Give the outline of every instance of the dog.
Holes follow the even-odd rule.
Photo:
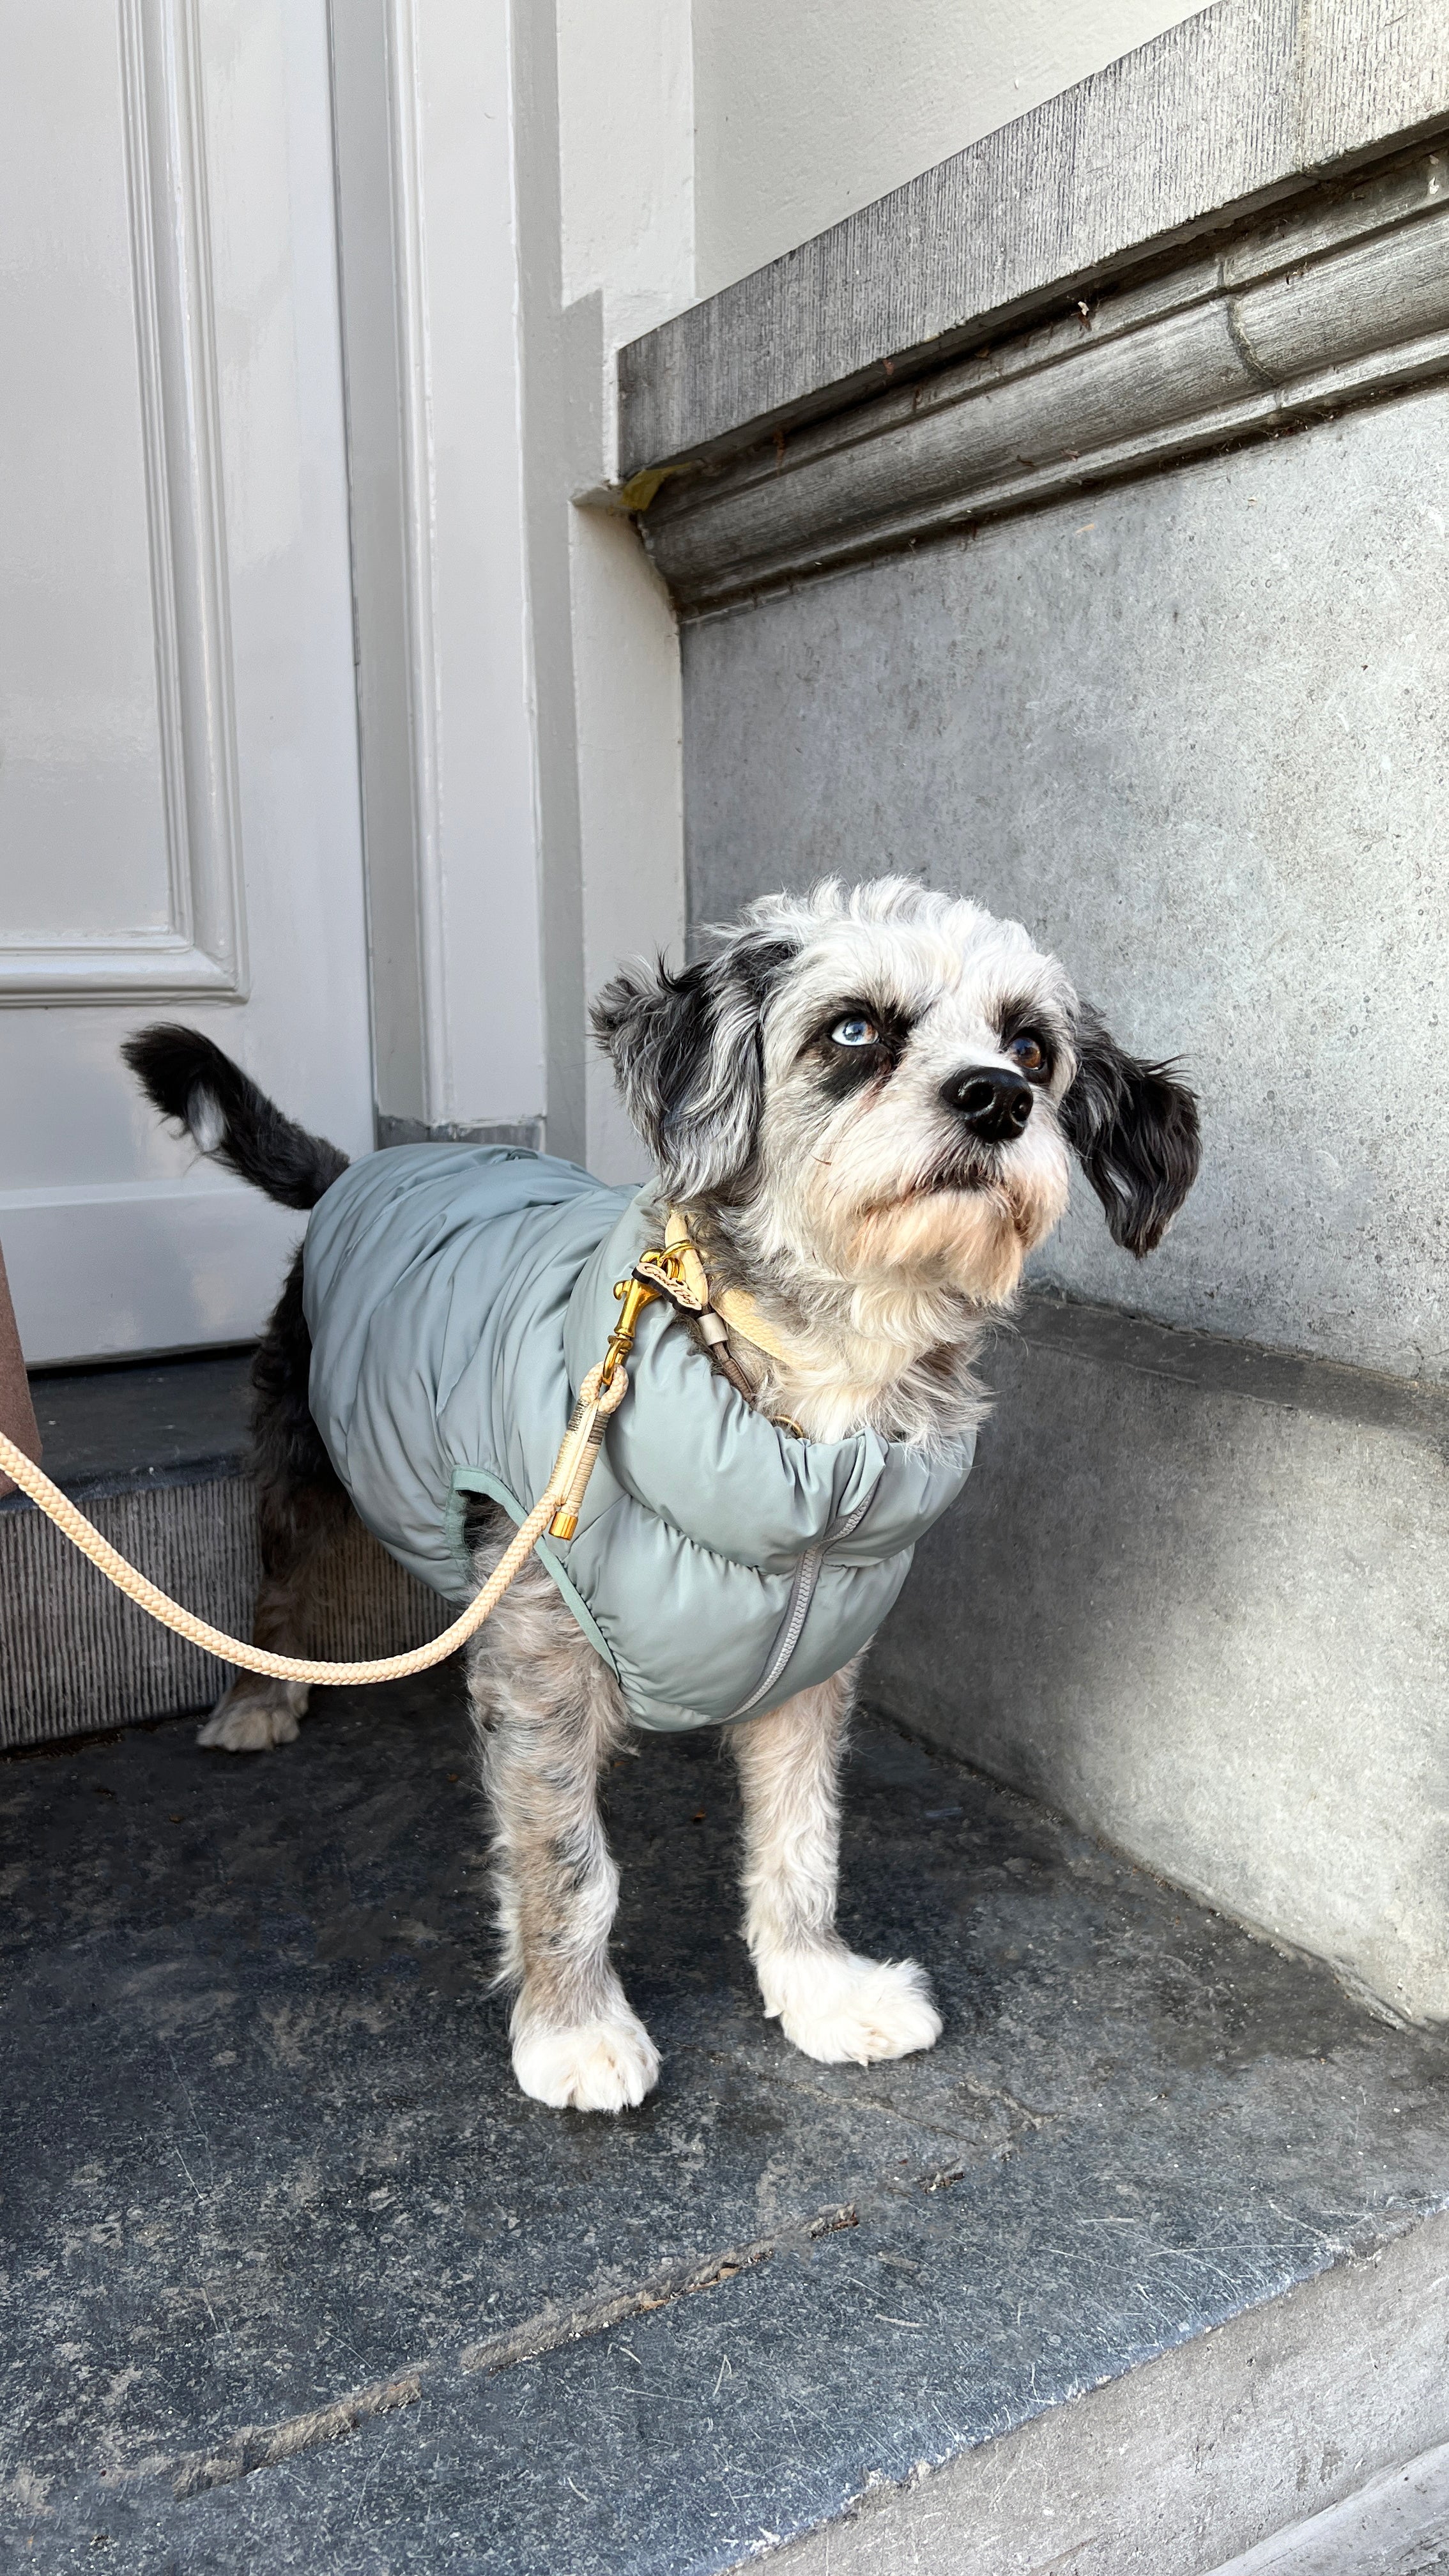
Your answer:
[[[699,1370],[722,1367],[767,1421],[816,1444],[862,1435],[926,1459],[972,1434],[986,1403],[973,1369],[987,1326],[1010,1309],[1026,1260],[1064,1214],[1073,1160],[1097,1194],[1113,1239],[1139,1258],[1156,1247],[1195,1180],[1201,1151],[1195,1097],[1169,1065],[1133,1059],[1021,925],[902,878],[759,899],[680,973],[639,963],[621,969],[593,1005],[593,1026],[654,1165],[657,1210],[684,1210],[727,1333],[712,1344],[694,1326]],[[512,1991],[512,2064],[523,2093],[549,2105],[610,2113],[640,2103],[658,2080],[659,2053],[628,2002],[608,1951],[620,1880],[598,1814],[598,1777],[634,1730],[620,1683],[535,1556],[469,1646],[468,1686],[492,1817],[502,1976]],[[841,1763],[860,1654],[727,1732],[742,1788],[744,1930],[767,2016],[811,2059],[863,2063],[930,2048],[943,2028],[925,1971],[913,1960],[875,1962],[853,1955],[836,1928]],[[253,1365],[253,1451],[263,1570],[253,1629],[258,1644],[295,1652],[320,1560],[344,1531],[350,1505],[308,1404],[312,1350],[299,1251]],[[154,1104],[209,1156],[290,1208],[311,1210],[349,1168],[338,1149],[296,1128],[207,1038],[164,1025],[140,1033],[123,1050]],[[306,1687],[240,1674],[200,1732],[202,1745],[261,1751],[296,1738]],[[498,1503],[477,1495],[463,1530],[476,1582],[486,1581],[512,1531]]]

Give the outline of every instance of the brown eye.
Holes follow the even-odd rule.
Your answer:
[[[1034,1074],[1043,1070],[1045,1063],[1044,1049],[1038,1039],[1029,1032],[1024,1032],[1013,1038],[1007,1046],[1007,1053],[1025,1074]]]

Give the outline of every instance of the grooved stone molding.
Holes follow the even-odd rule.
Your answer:
[[[941,362],[1085,280],[1169,247],[1221,215],[1262,207],[1303,179],[1372,155],[1449,117],[1449,14],[1441,0],[1224,0],[624,349],[620,358],[620,475],[626,479],[880,390],[894,367]]]
[[[698,473],[664,483],[642,522],[651,555],[679,603],[699,610],[762,587],[1033,506],[1085,487],[1149,471],[1257,434],[1285,430],[1449,374],[1449,149],[1421,151],[1333,197],[1315,188],[1308,202],[1142,282],[1081,302],[1065,317]]]

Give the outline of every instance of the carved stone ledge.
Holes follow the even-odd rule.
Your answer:
[[[1313,182],[1382,164],[1389,154],[1432,143],[1449,116],[1449,14],[1442,0],[1216,0],[1148,43],[625,347],[619,354],[620,480],[731,452],[878,394],[923,368],[943,366],[1022,330],[1208,233],[1223,234],[1303,194]]]
[[[641,520],[649,552],[679,605],[695,611],[1045,502],[1449,375],[1449,150],[1436,149],[1362,181],[1335,201],[1315,196],[1220,249],[1193,252],[1163,274],[1081,303],[1073,314],[840,413],[664,483]]]

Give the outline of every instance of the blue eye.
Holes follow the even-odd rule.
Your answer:
[[[833,1042],[846,1047],[867,1047],[878,1043],[880,1033],[874,1023],[862,1016],[850,1016],[837,1023],[831,1033]]]

